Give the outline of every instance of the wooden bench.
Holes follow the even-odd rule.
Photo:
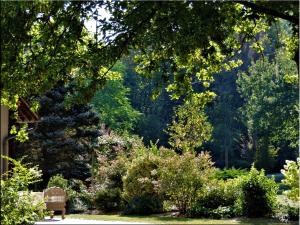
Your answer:
[[[51,218],[52,220],[55,211],[61,211],[62,213],[62,219],[64,219],[66,210],[65,211],[66,201],[66,192],[62,189],[58,187],[52,187],[45,190],[44,191],[44,197],[46,205],[47,210],[50,210],[51,212]]]

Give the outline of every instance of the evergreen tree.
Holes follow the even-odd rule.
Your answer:
[[[91,106],[86,104],[80,104],[68,105],[65,100],[68,95],[72,95],[72,85],[65,87],[58,87],[53,89],[38,99],[40,103],[39,115],[41,119],[36,130],[30,134],[30,143],[18,143],[18,155],[28,155],[27,160],[38,165],[42,170],[45,178],[57,174],[61,174],[66,178],[71,178],[84,179],[90,176],[90,167],[91,155],[94,147],[96,147],[97,139],[101,134],[98,128],[99,120],[99,116],[91,110]]]

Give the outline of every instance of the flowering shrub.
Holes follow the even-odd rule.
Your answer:
[[[123,198],[125,201],[126,209],[125,213],[138,214],[150,214],[163,211],[163,204],[162,197],[159,192],[158,187],[158,178],[157,170],[159,167],[160,161],[160,157],[156,155],[151,152],[140,156],[133,159],[128,168],[126,174],[123,179]]]
[[[165,195],[167,199],[177,207],[180,212],[184,214],[194,206],[201,192],[211,176],[212,176],[214,170],[210,155],[207,153],[202,153],[197,156],[193,153],[187,152],[181,155],[174,154],[173,156],[169,156],[163,159],[159,169],[159,174],[160,192]]]
[[[286,160],[286,165],[284,165],[284,169],[281,170],[281,172],[284,176],[285,177],[282,181],[283,184],[287,185],[290,189],[291,190],[285,191],[285,193],[290,200],[294,201],[298,201],[300,200],[299,195],[299,179],[300,173],[299,175],[300,163],[300,158],[297,158],[297,162],[293,161]]]
[[[28,190],[29,185],[39,181],[41,174],[37,167],[28,168],[19,161],[4,156],[0,156],[10,161],[13,165],[13,169],[6,174],[3,175],[7,178],[1,180],[1,225],[17,225],[21,224],[23,225],[32,224],[36,221],[44,217],[44,211],[45,207],[42,202],[35,202],[32,196]]]

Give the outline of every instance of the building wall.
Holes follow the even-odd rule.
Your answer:
[[[9,132],[9,111],[7,107],[2,105],[1,104],[0,116],[1,114],[1,119],[0,123],[1,129],[0,137],[1,137],[0,141],[1,155],[7,155],[8,157],[8,144],[9,143],[5,142],[5,138],[8,136]],[[1,174],[2,174],[8,170],[8,161],[1,158]]]

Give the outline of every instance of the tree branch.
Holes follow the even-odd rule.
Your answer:
[[[272,16],[287,20],[292,23],[297,24],[299,23],[299,18],[296,16],[292,16],[285,14],[281,12],[279,12],[270,8],[268,8],[264,6],[256,4],[252,2],[246,1],[238,1],[236,2],[250,8],[255,11],[266,14]]]

